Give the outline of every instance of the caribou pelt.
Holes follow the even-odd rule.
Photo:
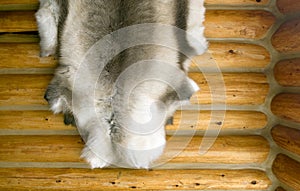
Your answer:
[[[113,165],[132,168],[150,168],[157,159],[162,155],[166,143],[164,127],[167,121],[181,104],[187,104],[189,99],[198,88],[195,82],[188,78],[186,74],[190,61],[179,50],[186,48],[193,52],[189,56],[204,53],[207,47],[207,43],[203,33],[204,29],[203,25],[205,8],[203,6],[203,0],[40,0],[40,7],[36,15],[40,36],[41,56],[55,55],[59,62],[56,72],[45,93],[45,97],[54,113],[63,113],[65,117],[65,123],[75,125],[86,144],[81,156],[90,164],[91,168],[101,168]],[[177,46],[176,49],[154,44],[142,44],[132,47],[127,47],[116,55],[110,46],[91,50],[100,41],[108,35],[123,28],[148,23],[154,23],[177,27],[185,31],[194,37],[177,35],[175,31],[166,31],[150,30],[147,34],[147,38],[152,39],[160,38],[160,33],[166,33],[171,44]],[[127,33],[128,39],[134,39],[135,35],[139,35],[137,30],[136,33]],[[169,69],[171,67],[177,69],[184,75],[178,75]],[[166,66],[153,64],[156,60],[164,61]],[[111,57],[104,67],[101,62]],[[171,82],[176,88],[170,87],[167,82]],[[106,47],[108,51],[104,54],[96,51],[102,52]],[[116,43],[111,46],[123,48]],[[178,90],[182,92],[180,96],[176,95]],[[145,125],[150,121],[153,127]],[[153,74],[156,78],[164,80],[153,80]],[[103,67],[99,73],[99,67]],[[81,66],[85,64],[85,69]]]

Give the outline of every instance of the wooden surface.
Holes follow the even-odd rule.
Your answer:
[[[45,90],[48,84],[53,76],[51,75],[0,75],[0,105],[46,105],[48,104],[43,98]]]
[[[274,69],[274,74],[277,81],[280,85],[285,86],[300,87],[300,59],[298,58],[296,59],[286,60],[282,61],[277,64],[276,65]]]
[[[34,15],[34,12],[28,11],[11,12],[9,11],[0,11],[0,32],[25,32],[36,31],[37,29],[36,23]]]
[[[298,12],[300,11],[300,1],[298,0],[277,0],[277,6],[280,11],[281,12],[285,14],[289,14],[293,13]]]
[[[296,122],[300,122],[300,94],[290,94],[284,93],[275,97],[272,102],[271,107],[273,113],[279,117],[284,119]]]
[[[300,180],[299,176],[300,172],[300,163],[282,154],[278,155],[274,162],[272,170],[279,180],[286,184],[295,190],[300,190]]]
[[[219,42],[211,42],[209,46],[209,51],[212,57],[217,65],[220,69],[237,68],[249,69],[254,68],[265,68],[270,62],[270,55],[268,51],[264,48],[260,46],[256,45],[248,44],[237,43]],[[212,67],[210,62],[206,59],[211,56],[204,55],[195,57],[194,62],[191,66],[192,71],[200,70],[203,68],[207,68]]]
[[[37,168],[12,168],[8,169],[4,168],[0,170],[0,189],[13,191],[16,190],[24,190],[28,189],[32,191],[41,190],[110,190],[137,190],[141,189],[156,190],[220,190],[239,190],[243,189],[252,190],[266,190],[271,183],[270,181],[264,172],[256,170],[154,170],[150,171],[142,170],[131,170],[121,169],[99,170],[77,169],[49,169],[45,168],[41,169]]]
[[[63,115],[55,115],[48,111],[44,111],[38,110],[36,111],[0,111],[0,130],[38,130],[42,132],[45,130],[74,130],[74,127],[70,126],[65,126],[63,123]],[[229,111],[214,111],[213,114],[218,116],[222,119],[224,114],[224,121],[221,122],[222,128],[222,130],[235,129],[260,129],[264,128],[267,123],[267,118],[265,114],[259,112],[249,111]],[[168,130],[206,130],[211,122],[212,113],[212,111],[177,111],[174,116],[172,125],[167,125],[166,128]],[[221,121],[212,121],[213,122],[217,123]]]
[[[204,104],[209,104],[215,101],[214,103],[220,103],[219,100],[224,103],[231,105],[258,105],[263,104],[265,100],[269,90],[269,85],[265,75],[260,73],[224,73],[222,74],[218,73],[206,74],[204,75],[200,73],[190,73],[189,76],[198,84],[202,91],[198,91],[191,99],[191,103],[195,104],[199,103]],[[214,83],[215,87],[212,85],[208,85],[208,81],[213,82],[219,79],[221,79],[220,83]],[[214,93],[213,96],[215,96],[215,100],[212,100],[212,92]],[[226,91],[225,94],[222,90],[223,86]],[[223,98],[226,93],[225,100]],[[222,85],[222,80],[224,81]]]
[[[197,163],[220,164],[236,164],[261,163],[265,161],[269,152],[269,147],[268,143],[264,138],[257,136],[223,136],[218,138],[210,150],[206,154],[202,155],[199,154],[199,147],[203,138],[201,137],[197,136],[191,137],[184,136],[172,137],[168,137],[168,143],[164,154],[161,158],[161,162],[171,159],[170,163]],[[83,162],[79,157],[83,147],[83,143],[79,135],[57,135],[23,136],[0,136],[0,162]],[[187,144],[186,148],[180,148],[185,147],[186,142]]]
[[[237,5],[241,6],[254,5],[256,6],[265,5],[270,2],[268,1],[270,0],[205,0],[205,4],[208,5],[220,5],[220,4],[225,6],[226,5],[230,5],[232,6]]]
[[[296,18],[283,24],[273,36],[272,39],[272,43],[275,49],[280,52],[283,53],[299,53],[300,49],[300,34],[299,36],[300,30],[300,18]]]
[[[212,11],[207,11],[206,16],[205,25],[206,29],[205,31],[205,35],[210,38],[238,38],[259,39],[263,37],[274,22],[275,20],[274,16],[270,13],[265,11],[242,11],[214,10]]]
[[[275,142],[281,147],[291,152],[299,155],[300,157],[300,130],[295,129],[287,127],[281,126],[277,126],[272,129],[272,136]]]
[[[42,58],[39,56],[40,52],[39,44],[37,43],[1,43],[0,46],[0,67],[3,68],[53,68],[57,66],[57,61],[52,57],[48,57]]]

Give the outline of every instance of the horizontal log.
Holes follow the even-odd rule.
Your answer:
[[[46,88],[52,77],[52,75],[0,75],[0,105],[34,105],[39,104],[43,105],[47,104],[43,97]],[[269,86],[265,75],[258,73],[226,73],[222,74],[207,74],[206,77],[210,80],[223,75],[224,82],[226,86],[226,104],[241,105],[247,104],[252,105],[258,105],[263,103],[269,90]],[[209,86],[204,76],[200,73],[191,73],[190,77],[196,81],[201,88],[202,89],[191,98],[191,102],[195,104],[199,103],[204,104],[211,104],[211,91]],[[216,96],[219,98],[225,92],[216,92]]]
[[[258,6],[263,5],[265,5],[269,3],[269,0],[205,0],[205,4],[208,5],[219,5],[219,6],[221,5],[226,6],[224,5],[235,6],[241,6],[254,5]]]
[[[227,11],[216,11],[208,10],[206,14],[206,22],[205,20],[206,31],[205,33],[207,37],[214,38],[250,38],[259,39],[263,37],[275,21],[275,17],[271,13],[264,11]],[[13,32],[36,31],[37,29],[36,22],[34,16],[34,11],[30,11],[24,12],[1,12],[0,17],[0,32]]]
[[[217,43],[211,42],[210,45],[209,50],[215,60],[217,65],[220,69],[231,68],[265,68],[270,62],[270,55],[268,51],[264,48],[260,46],[248,44],[232,43]],[[39,56],[40,49],[38,43],[2,43],[0,46],[0,68],[52,68],[57,66],[57,61],[53,57],[41,58]],[[203,68],[212,67],[207,60],[211,57],[203,56],[194,57],[195,62],[192,64],[190,69],[193,71],[199,71],[198,67]]]
[[[42,58],[39,56],[40,52],[39,44],[35,43],[3,43],[1,44],[0,45],[0,68],[53,68],[57,65],[57,61],[52,57],[48,57]]]
[[[300,36],[298,35],[300,32],[300,18],[296,18],[285,23],[281,26],[273,36],[272,39],[272,43],[275,49],[281,53],[299,53],[300,49]]]
[[[0,125],[1,123],[0,129],[11,130],[38,130],[41,132],[44,130],[74,130],[74,127],[64,125],[63,120],[63,116],[61,115],[55,115],[51,113],[53,112],[47,111],[0,111]]]
[[[270,62],[270,55],[268,51],[264,48],[260,46],[256,45],[249,44],[233,43],[221,43],[211,42],[209,46],[209,51],[212,55],[208,56],[206,54],[199,56],[195,57],[190,69],[193,71],[198,71],[202,68],[212,68],[211,62],[207,59],[212,57],[217,65],[220,69],[233,68],[242,68],[246,69],[255,68],[265,68]]]
[[[273,99],[271,106],[272,112],[279,117],[283,118],[284,119],[296,122],[300,122],[300,94],[280,94]]]
[[[0,14],[0,32],[26,32],[37,31],[36,21],[34,16],[34,12],[30,11],[20,11],[16,12],[8,11],[1,11]]]
[[[148,190],[207,190],[265,190],[272,184],[264,172],[256,170],[150,170],[152,171],[142,170],[114,169],[106,169],[102,170],[98,169],[94,170],[82,169],[58,169],[36,168],[9,168],[11,169],[2,168],[0,171],[0,189],[5,190],[29,190],[33,191],[42,190],[101,190],[132,190],[136,189],[141,190],[143,189]]]
[[[196,104],[209,104],[213,102],[216,103],[224,103],[224,101],[228,104],[233,105],[258,105],[264,103],[269,90],[269,85],[265,75],[260,73],[222,73],[224,74],[216,73],[212,73],[204,75],[200,73],[190,73],[189,75],[199,86],[202,89],[195,94],[191,99],[191,103]],[[224,100],[224,89],[224,87],[226,91]],[[215,100],[212,99],[214,95]],[[209,81],[212,84],[208,84]],[[212,96],[212,92],[214,93]]]
[[[300,155],[300,130],[295,129],[287,127],[281,126],[277,126],[272,129],[272,133],[273,139],[277,145],[296,154]]]
[[[222,125],[222,130],[233,129],[259,129],[264,128],[267,122],[267,118],[265,114],[259,112],[247,111],[229,111],[231,110],[223,111],[208,111],[201,110],[200,112],[192,111],[178,111],[174,114],[173,121],[173,125],[167,125],[167,130],[206,130],[211,122],[213,123]],[[221,120],[224,115],[224,121],[212,121],[212,116],[216,117],[217,115]]]
[[[281,13],[288,14],[298,12],[300,11],[300,1],[296,0],[277,0],[277,6]]]
[[[38,0],[1,0],[0,5],[4,5],[15,4],[38,4]]]
[[[278,179],[282,182],[295,190],[300,190],[300,181],[299,177],[300,171],[300,163],[282,154],[279,154],[276,158],[275,160],[272,168],[274,173]]]
[[[168,137],[168,143],[164,154],[161,158],[159,163],[171,159],[170,163],[205,163],[214,164],[218,163],[227,164],[237,164],[260,163],[264,162],[267,158],[270,149],[267,140],[259,136],[224,136],[218,137],[216,141],[207,153],[203,155],[199,155],[199,149],[202,139],[200,136],[189,137],[185,136]],[[83,162],[79,157],[84,144],[79,136],[73,135],[68,136],[64,135],[30,136],[23,136],[0,136],[0,161],[5,162]]]
[[[5,33],[1,34],[0,32],[0,43],[38,43],[40,40],[38,36],[36,31],[32,34],[27,34]],[[35,32],[36,34],[34,34]]]
[[[206,28],[205,33],[206,37],[213,38],[241,38],[256,39],[260,39],[264,37],[269,29],[275,22],[275,18],[270,12],[262,11],[253,11],[255,10],[247,11],[242,10],[240,11],[216,10],[210,10],[212,11],[207,11],[206,15],[205,26]]]
[[[62,115],[54,115],[49,111],[0,111],[0,129],[21,130],[38,130],[42,132],[44,130],[73,130],[74,127],[64,125]],[[219,124],[222,125],[222,130],[233,129],[259,129],[264,128],[267,122],[267,118],[265,114],[259,112],[247,111],[214,111],[213,115],[223,117],[224,113],[224,121]],[[206,130],[211,122],[213,123],[217,123],[220,121],[211,121],[212,114],[211,111],[177,111],[174,115],[173,121],[173,125],[167,125],[166,128],[168,130]]]
[[[278,83],[283,86],[289,86],[296,87],[300,86],[300,58],[298,58],[296,59],[286,60],[282,61],[277,64],[276,65],[274,69],[274,75]]]
[[[52,75],[0,75],[0,105],[47,105],[47,102],[43,98],[46,88],[52,77]]]

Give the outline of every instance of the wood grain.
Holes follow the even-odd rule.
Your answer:
[[[17,11],[19,12],[11,11],[1,11],[0,14],[0,32],[24,32],[37,31],[36,21],[34,16],[34,12],[32,11]]]
[[[271,13],[264,11],[228,11],[212,10],[208,10],[206,14],[206,19],[205,23],[206,29],[206,36],[210,38],[244,38],[259,39],[263,37],[275,21],[275,17]],[[36,31],[37,29],[36,22],[34,16],[34,11],[21,12],[1,12],[0,17],[0,32],[13,32]]]
[[[0,75],[0,105],[45,105],[47,104],[43,97],[45,90],[53,75]],[[252,105],[258,105],[263,103],[269,90],[269,86],[265,74],[255,73],[225,73],[221,74],[206,74],[207,79],[210,80],[217,77],[223,77],[226,88],[226,103],[234,105],[243,105],[247,104]],[[214,88],[216,86],[209,87],[208,83],[203,74],[199,73],[191,73],[189,76],[196,81],[201,88],[202,89],[191,98],[191,102],[195,104],[199,103],[204,104],[211,104],[211,92],[210,88]],[[216,91],[216,96],[219,98],[225,92],[221,92]]]
[[[272,168],[274,173],[280,181],[289,186],[295,190],[300,190],[300,181],[299,177],[300,171],[300,163],[282,154],[279,154],[275,160]]]
[[[300,130],[295,129],[287,127],[281,126],[277,126],[272,129],[272,133],[273,139],[276,143],[276,144],[285,149],[296,154],[300,155]]]
[[[277,6],[280,11],[281,12],[285,14],[288,14],[298,12],[300,11],[300,1],[296,0],[277,0]]]
[[[246,69],[255,68],[265,68],[270,62],[270,55],[268,51],[264,48],[260,46],[256,45],[249,44],[235,43],[227,43],[229,42],[223,43],[211,42],[209,46],[209,51],[211,54],[210,56],[204,55],[199,56],[195,57],[190,69],[193,71],[198,71],[204,68],[212,68],[211,62],[206,58],[213,58],[220,69],[233,68],[242,68]]]
[[[211,10],[212,11],[207,11],[206,15],[205,26],[206,28],[205,33],[206,37],[213,38],[239,38],[256,39],[260,39],[264,37],[269,29],[275,22],[275,17],[270,12],[253,10],[249,11],[242,11],[244,10],[239,11]]]
[[[225,114],[223,122],[219,123],[221,121],[212,121],[212,115],[211,111],[178,111],[174,114],[173,123],[172,125],[167,125],[166,128],[168,130],[207,130],[209,123],[218,123],[222,126],[222,130],[233,129],[260,129],[264,128],[267,123],[267,118],[265,114],[259,112],[247,111],[214,111],[213,115],[216,115],[222,118],[224,113]],[[74,130],[74,127],[68,126],[63,125],[63,115],[55,115],[48,111],[0,111],[0,129],[11,130],[39,130],[41,133],[44,130]]]
[[[247,111],[232,111],[228,110],[224,112],[225,111],[214,111],[212,114],[212,111],[207,111],[201,110],[200,112],[194,111],[178,111],[174,114],[173,121],[173,125],[167,125],[167,130],[206,130],[210,123],[222,125],[222,130],[233,129],[237,130],[238,129],[259,129],[264,128],[267,122],[267,118],[265,114],[259,112]],[[213,121],[212,116],[216,116],[221,120],[224,116],[224,121]]]
[[[272,43],[275,49],[281,53],[298,53],[300,50],[300,34],[299,36],[300,30],[300,18],[298,18],[288,21],[281,26],[273,36],[272,39]]]
[[[0,68],[53,68],[57,66],[57,61],[52,57],[41,58],[39,55],[40,53],[40,49],[38,44],[36,43],[1,43],[0,46]]]
[[[4,106],[11,105],[47,105],[47,102],[43,98],[45,90],[53,75],[0,75],[0,105]]]
[[[226,6],[224,5],[237,6],[241,6],[254,5],[256,6],[265,5],[269,3],[269,0],[205,0],[205,4],[208,5],[219,5]]]
[[[42,132],[45,130],[74,130],[75,128],[71,126],[68,126],[64,125],[63,120],[63,116],[61,115],[55,115],[51,113],[53,112],[47,111],[0,111],[0,129],[11,130],[40,130],[38,131]]]
[[[290,120],[296,122],[300,122],[300,94],[290,94],[284,93],[275,97],[272,102],[271,107],[273,113],[279,117],[284,118],[282,119]]]
[[[153,170],[149,171],[145,170],[107,169],[102,170],[74,169],[20,168],[4,168],[0,170],[0,189],[13,191],[16,190],[29,190],[33,191],[42,190],[84,190],[88,191],[95,190],[176,190],[248,190],[265,190],[272,184],[264,172],[256,170]]]
[[[289,86],[296,87],[300,86],[300,58],[296,58],[298,59],[284,60],[282,61],[277,64],[276,65],[274,68],[274,75],[278,83],[283,86]]]
[[[224,136],[218,137],[215,143],[206,154],[202,155],[199,154],[199,148],[203,137],[197,136],[192,137],[184,136],[168,137],[168,142],[165,153],[161,158],[159,163],[167,161],[171,159],[170,163],[205,163],[214,164],[218,163],[227,164],[236,164],[261,163],[265,161],[268,155],[270,149],[267,140],[259,136]],[[79,136],[73,135],[46,135],[44,136],[0,136],[0,161],[5,162],[83,162],[79,157],[84,144]]]
[[[260,73],[222,73],[224,74],[214,73],[206,74],[204,75],[200,73],[190,73],[189,75],[199,86],[202,89],[196,93],[191,99],[191,103],[196,104],[209,104],[213,102],[216,103],[225,103],[232,105],[258,105],[264,103],[269,90],[269,85],[265,75]],[[212,100],[212,91],[214,94],[215,100]],[[227,94],[225,96],[225,101],[224,98],[224,93]],[[225,87],[226,92],[223,91]],[[210,82],[210,84],[207,83]]]

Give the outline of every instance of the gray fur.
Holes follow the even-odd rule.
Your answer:
[[[147,23],[157,23],[175,26],[184,30],[188,30],[188,3],[193,0],[89,0],[41,0],[41,5],[37,15],[41,40],[42,55],[47,56],[56,52],[59,58],[59,65],[52,80],[49,85],[45,95],[46,99],[55,113],[63,112],[65,116],[65,123],[76,125],[86,143],[82,156],[90,163],[92,168],[102,168],[113,164],[125,167],[144,168],[149,168],[152,162],[162,154],[165,144],[165,131],[163,126],[172,115],[180,104],[189,99],[195,91],[190,81],[185,75],[187,68],[183,63],[186,59],[176,50],[156,45],[142,45],[126,49],[107,64],[101,74],[95,73],[92,67],[98,67],[93,58],[100,57],[96,54],[86,60],[90,68],[86,72],[85,77],[98,78],[94,98],[97,117],[90,115],[84,107],[93,107],[84,101],[93,95],[79,97],[80,103],[72,103],[72,96],[82,95],[79,91],[85,91],[85,86],[94,84],[82,84],[81,90],[73,87],[76,74],[79,70],[82,59],[93,45],[107,35],[124,27]],[[134,90],[128,107],[126,100],[132,84],[138,79],[146,78],[150,71],[161,71],[168,69],[145,64],[136,67],[137,74],[128,70],[137,63],[147,60],[164,60],[182,71],[182,75],[174,77],[167,72],[161,74],[165,80],[174,82],[179,89],[184,92],[182,96],[178,96],[174,90],[161,82],[153,81],[147,81]],[[158,113],[164,109],[160,103],[166,107],[166,115],[161,120],[162,126],[152,127],[158,131],[144,135],[136,135],[127,130],[136,130],[136,125],[132,123],[131,117],[136,117],[140,120],[147,120],[145,116],[151,104]],[[181,39],[175,34],[170,34],[170,39],[176,43],[184,41],[185,47],[194,48],[188,45],[188,39]],[[149,31],[148,38],[156,38],[159,31]],[[49,29],[58,36],[47,37]],[[44,22],[45,18],[52,23],[48,27]],[[202,52],[206,49],[205,39],[202,38],[204,45]],[[75,112],[74,106],[82,108]],[[53,18],[47,18],[50,11]],[[54,39],[49,46],[49,39]],[[159,103],[151,103],[157,99]]]

